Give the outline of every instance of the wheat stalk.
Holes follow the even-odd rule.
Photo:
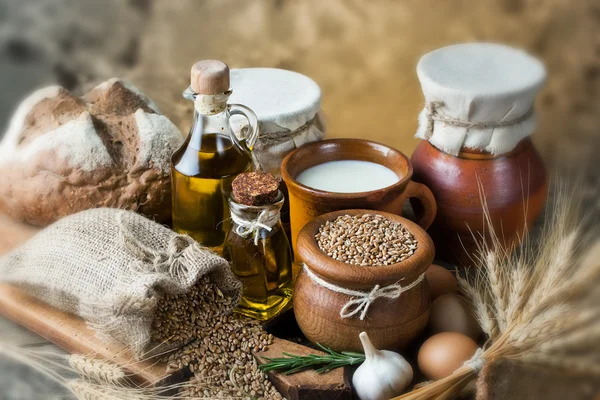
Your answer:
[[[457,274],[457,280],[462,292],[471,304],[471,309],[474,313],[475,317],[482,329],[484,333],[490,337],[496,334],[498,327],[492,312],[488,308],[480,292],[475,289],[466,279]]]
[[[506,314],[507,321],[511,321],[515,319],[518,310],[517,307],[519,300],[524,295],[525,287],[528,277],[527,270],[525,269],[523,260],[518,260],[514,269],[510,273],[511,285]]]
[[[71,391],[78,399],[85,400],[163,400],[168,399],[173,400],[192,399],[182,395],[193,386],[203,385],[204,381],[197,377],[193,383],[187,382],[153,388],[141,388],[131,385],[122,369],[109,362],[86,356],[67,356],[59,353],[35,350],[0,342],[0,353],[17,361],[39,372],[58,384]],[[81,374],[82,378],[74,380],[69,378],[76,373]],[[182,391],[180,394],[170,395],[166,394]],[[210,380],[205,384],[210,385]],[[194,396],[194,400],[200,398]]]
[[[500,331],[505,331],[507,320],[507,293],[510,291],[506,288],[511,284],[503,278],[497,256],[493,251],[488,251],[485,260],[485,265],[488,276],[492,297],[492,302],[494,306],[494,314],[496,315],[498,327]]]
[[[121,387],[115,387],[104,385],[95,384],[83,379],[74,379],[66,382],[67,386],[76,397],[80,400],[144,400],[157,399],[156,394],[149,394],[140,389],[133,389]]]
[[[85,355],[74,354],[68,357],[69,364],[82,378],[91,380],[97,383],[102,383],[106,382],[112,385],[116,385],[125,383],[127,375],[120,367],[113,363],[99,359],[85,356]]]
[[[488,364],[499,358],[509,358],[526,362],[600,375],[600,311],[598,307],[600,300],[600,241],[586,259],[582,253],[583,234],[581,221],[575,215],[579,206],[565,190],[558,193],[553,213],[545,226],[539,242],[531,242],[527,236],[520,239],[520,248],[514,253],[504,246],[492,228],[489,213],[485,211],[485,220],[488,225],[488,243],[482,237],[479,242],[478,255],[472,258],[477,265],[474,278],[458,276],[459,289],[472,304],[474,313],[488,337],[485,350],[480,354],[483,361]],[[460,368],[449,376],[396,398],[413,400],[437,398],[442,399],[452,398],[461,389],[476,377],[479,371],[475,371],[472,363]],[[485,198],[482,202],[486,208]]]
[[[539,257],[546,262],[539,270],[545,272],[533,291],[523,311],[525,318],[534,315],[541,310],[541,304],[544,300],[555,301],[555,299],[548,297],[548,293],[551,292],[556,296],[556,289],[562,286],[566,280],[565,275],[572,265],[572,258],[576,241],[578,234],[577,230],[569,233],[550,248],[550,254],[546,257]],[[547,260],[543,259],[550,258]]]

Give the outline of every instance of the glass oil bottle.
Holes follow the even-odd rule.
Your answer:
[[[267,204],[259,205],[242,204],[236,200],[233,194],[229,200],[232,223],[225,244],[223,255],[230,262],[233,272],[241,281],[243,285],[243,296],[235,312],[260,320],[268,320],[292,306],[292,258],[291,247],[280,220],[280,212],[284,202],[284,195],[277,189],[275,200]],[[234,183],[234,194],[236,188]]]
[[[183,145],[173,155],[171,160],[172,206],[173,229],[178,232],[189,235],[201,244],[221,254],[223,244],[229,227],[229,216],[228,199],[231,192],[231,183],[238,174],[251,169],[252,161],[251,152],[258,135],[258,125],[256,117],[250,109],[241,105],[227,104],[227,100],[232,92],[229,87],[229,69],[226,64],[215,60],[204,60],[193,65],[191,75],[191,85],[184,93],[184,97],[194,101],[195,109],[192,127]],[[245,139],[238,139],[231,129],[230,120],[231,115],[241,115],[248,119],[248,133]]]

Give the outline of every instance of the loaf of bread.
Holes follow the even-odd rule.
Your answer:
[[[169,219],[171,212],[170,181],[170,156],[183,143],[183,137],[174,124],[159,112],[155,104],[131,84],[117,79],[111,79],[97,86],[81,98],[60,87],[53,86],[38,90],[23,101],[14,114],[0,144],[0,211],[32,224],[45,226],[67,215],[91,208],[108,207],[135,210],[161,222]]]

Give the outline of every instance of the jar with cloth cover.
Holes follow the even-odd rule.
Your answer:
[[[287,70],[272,68],[244,68],[231,70],[231,84],[235,89],[230,98],[232,102],[246,105],[254,111],[258,119],[259,125],[259,136],[253,151],[253,158],[255,165],[259,170],[281,176],[280,168],[283,158],[291,151],[305,144],[323,139],[325,132],[324,116],[320,110],[321,102],[321,91],[318,85],[310,78],[301,74]],[[232,121],[235,131],[242,137],[246,136],[244,132],[248,129],[247,120],[235,117]]]
[[[534,101],[547,76],[542,62],[522,51],[503,45],[484,43],[470,43],[441,48],[422,57],[417,66],[417,72],[425,98],[425,106],[419,117],[419,125],[416,137],[423,140],[416,149],[411,159],[414,169],[414,179],[428,186],[435,196],[438,208],[436,217],[429,231],[435,243],[438,258],[464,265],[470,264],[470,258],[476,250],[476,241],[485,232],[485,215],[488,215],[496,237],[509,247],[533,223],[542,210],[547,192],[546,172],[543,163],[530,138],[536,124]]]

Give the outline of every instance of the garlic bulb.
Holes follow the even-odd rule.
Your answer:
[[[359,336],[365,353],[365,360],[355,372],[352,381],[355,390],[361,400],[387,400],[401,394],[405,388],[409,385],[413,378],[413,370],[409,363],[399,354],[391,351],[383,350],[377,350],[370,341],[366,332],[362,332]]]

